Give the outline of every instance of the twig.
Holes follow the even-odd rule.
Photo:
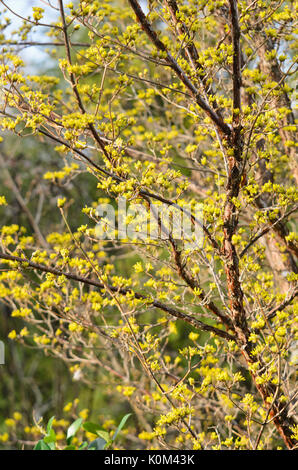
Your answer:
[[[23,267],[30,267],[39,271],[51,273],[57,276],[64,276],[68,279],[72,280],[96,287],[100,289],[105,289],[105,285],[95,280],[83,277],[70,272],[66,272],[33,262],[29,259],[11,255],[0,252],[0,259],[17,262],[26,265]],[[175,309],[163,303],[156,300],[149,300],[151,306],[158,308],[166,312],[176,318],[184,321],[190,324],[197,329],[213,333],[225,339],[234,340],[234,336],[220,329],[202,322],[185,313]],[[126,288],[120,288],[108,285],[108,287],[111,292],[115,292],[122,295],[126,295],[128,294],[133,295],[136,299],[143,300],[148,302],[148,298],[140,293],[134,292],[130,289]]]

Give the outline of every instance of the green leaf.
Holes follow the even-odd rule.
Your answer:
[[[50,446],[47,444],[42,440],[40,440],[35,446],[33,450],[51,450]]]
[[[98,430],[100,430],[100,426],[97,424],[91,422],[87,422],[83,424],[82,428],[88,432],[92,433],[96,435]]]
[[[52,416],[48,422],[47,427],[47,434],[49,434],[52,429],[52,425],[55,418],[55,416]]]
[[[56,447],[55,442],[49,442],[47,445],[49,446],[50,450],[56,450]]]
[[[85,429],[87,431],[100,437],[106,441],[106,443],[110,442],[111,440],[110,434],[106,431],[102,430],[99,425],[91,422],[86,422],[85,424],[84,422],[83,429]]]
[[[78,450],[82,450],[86,448],[87,446],[88,448],[88,442],[84,442],[79,446]]]
[[[109,442],[111,440],[110,436],[108,432],[102,430],[98,430],[97,433],[97,435],[103,439],[107,442]]]
[[[55,450],[56,434],[54,430],[52,428],[53,421],[55,417],[53,415],[48,422],[47,427],[47,433],[45,437],[43,438],[43,442],[49,446],[50,450]]]
[[[113,440],[111,439],[105,444],[107,445],[103,448],[106,450],[108,450],[113,443]]]
[[[128,414],[127,414],[123,417],[121,421],[112,438],[112,441],[114,441],[119,433],[121,431],[129,417],[133,414],[130,413]]]
[[[81,426],[83,421],[83,419],[81,418],[79,418],[73,422],[69,427],[67,431],[67,444],[70,445],[71,443],[72,438],[73,438]]]
[[[107,444],[106,440],[99,437],[98,438],[91,442],[88,447],[88,450],[104,450]]]
[[[45,437],[44,437],[43,441],[48,444],[56,441],[56,435],[54,430],[52,429],[51,428]]]

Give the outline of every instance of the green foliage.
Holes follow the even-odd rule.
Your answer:
[[[67,429],[66,440],[67,445],[63,448],[57,448],[56,439],[56,434],[52,427],[54,418],[53,416],[48,422],[45,436],[34,446],[34,450],[82,450],[86,449],[91,450],[104,450],[109,448],[115,441],[118,434],[124,426],[127,420],[131,414],[127,414],[122,419],[120,423],[112,437],[110,435],[107,431],[102,430],[99,425],[91,422],[87,422],[83,423],[83,419],[79,418],[72,423]],[[83,441],[76,445],[72,444],[74,436],[82,429],[91,434],[99,436],[91,442]]]

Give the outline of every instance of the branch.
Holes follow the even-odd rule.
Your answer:
[[[240,92],[241,86],[241,73],[240,64],[241,60],[240,39],[240,30],[237,5],[237,0],[229,0],[232,26],[233,58],[233,120],[232,133],[230,141],[230,145],[233,152],[228,158],[228,180],[226,188],[226,201],[224,211],[224,218],[223,231],[224,235],[223,252],[225,259],[225,269],[227,280],[227,285],[231,311],[236,332],[239,340],[243,346],[247,347],[249,343],[249,333],[243,299],[244,296],[240,280],[239,267],[239,260],[233,240],[238,224],[238,216],[235,201],[238,197],[240,190],[241,179],[243,168],[243,136],[241,133],[242,128],[240,120],[241,98]]]
[[[47,24],[39,22],[34,21],[27,17],[26,18],[17,13],[13,10],[2,0],[0,0],[1,3],[15,16],[21,19],[25,22],[29,22],[31,24],[35,26],[41,26],[49,28],[58,29],[58,30],[62,29],[60,26],[51,24]]]
[[[196,288],[200,289],[201,293],[199,295],[200,300],[205,301],[206,299],[206,295],[199,283],[195,281],[192,276],[188,273],[183,262],[181,258],[181,252],[179,251],[175,242],[171,236],[170,241],[173,250],[175,262],[180,276],[193,291]],[[205,307],[221,320],[222,323],[226,325],[229,329],[233,329],[233,324],[229,317],[222,313],[215,304],[211,301],[204,303]]]
[[[63,0],[59,0],[59,6],[63,27],[63,33],[67,59],[69,65],[72,65],[72,62],[70,48],[70,44],[67,31],[68,26],[67,25],[63,5]],[[82,114],[87,114],[77,87],[76,78],[74,73],[70,72],[69,74],[72,87],[79,107]],[[89,122],[88,126],[95,140],[105,155],[109,160],[109,156],[105,148],[105,146],[100,137],[93,124]]]
[[[26,215],[31,226],[36,235],[36,236],[43,248],[48,248],[48,245],[39,228],[32,214],[26,204],[21,194],[5,163],[5,158],[0,153],[0,165],[2,166],[3,172],[5,176],[5,182],[7,185],[13,192],[19,204]]]
[[[163,197],[156,194],[140,188],[138,188],[138,195],[145,197],[149,197],[150,199],[154,199],[166,204],[174,207],[185,214],[185,215],[189,216],[193,224],[196,224],[200,226],[204,232],[212,246],[218,253],[220,249],[218,243],[212,236],[210,232],[206,226],[199,220],[184,208],[183,208],[176,203]],[[118,182],[126,182],[125,178],[123,178],[108,171],[97,164],[90,158],[78,149],[73,148],[73,147],[63,140],[53,135],[42,129],[39,129],[39,132],[44,135],[66,147],[70,150],[78,154],[82,158],[86,161],[98,171],[107,176],[113,179]]]
[[[240,29],[238,11],[237,0],[229,0],[232,26],[233,57],[233,101],[234,119],[239,125],[239,121],[240,117],[239,114],[241,107],[241,93],[240,95],[241,87],[241,58],[240,35]],[[237,114],[234,113],[237,108]]]
[[[186,54],[194,70],[199,70],[198,76],[203,86],[205,92],[207,96],[212,98],[213,102],[213,107],[221,118],[222,118],[219,107],[216,101],[215,96],[211,87],[207,80],[207,76],[205,70],[200,61],[199,55],[196,47],[193,41],[190,36],[190,32],[187,26],[180,20],[179,16],[180,12],[176,0],[166,0],[166,1],[174,23],[177,28],[178,33],[181,35],[186,35],[189,39],[185,47]]]
[[[279,305],[270,311],[267,316],[267,320],[269,320],[273,318],[278,311],[281,311],[289,305],[291,305],[290,304],[298,294],[298,287],[296,287],[290,296],[286,299]]]
[[[46,46],[46,47],[50,46],[57,47],[65,47],[65,43],[63,42],[47,42],[29,41],[19,42],[7,40],[5,41],[1,40],[1,45],[11,46],[28,47]],[[72,42],[71,45],[73,47],[90,47],[90,44],[86,43]]]
[[[198,89],[193,84],[160,39],[157,34],[153,29],[151,24],[148,21],[142,9],[136,0],[129,0],[129,2],[136,15],[137,19],[145,33],[158,50],[166,53],[166,61],[179,78],[188,89],[198,105],[204,110],[211,119],[217,126],[222,133],[228,136],[231,134],[231,129],[223,120],[209,105],[201,96]]]
[[[16,262],[25,265],[24,267],[30,267],[39,271],[53,274],[57,276],[64,276],[68,279],[72,280],[96,287],[100,289],[105,289],[106,287],[104,284],[94,280],[80,276],[70,272],[65,272],[58,269],[32,262],[29,259],[11,255],[0,252],[0,259]],[[185,313],[175,309],[174,308],[156,300],[150,301],[150,305],[162,310],[174,317],[190,324],[197,329],[213,333],[227,340],[235,340],[234,336],[220,329],[202,322]],[[137,299],[149,302],[147,297],[139,293],[134,292],[130,289],[126,288],[120,288],[108,285],[108,289],[113,292],[123,295],[132,294]]]
[[[270,231],[270,230],[275,228],[275,226],[290,215],[297,210],[298,206],[295,206],[295,207],[279,218],[274,222],[269,225],[269,226],[265,228],[258,234],[252,239],[250,241],[245,247],[242,251],[239,256],[239,258],[242,258],[246,253],[251,246],[259,239]],[[295,247],[296,248],[296,252],[293,250],[297,257],[297,248]],[[288,247],[289,251],[291,251],[291,247],[289,245]]]

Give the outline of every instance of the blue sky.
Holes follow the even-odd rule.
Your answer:
[[[54,10],[50,8],[48,0],[4,0],[4,3],[12,10],[16,13],[25,18],[32,15],[32,7],[40,7],[45,10],[46,20],[49,23],[55,19],[55,14]],[[34,66],[47,59],[48,55],[43,52],[44,47],[24,47],[19,53],[26,62]],[[16,29],[22,24],[22,20],[16,16],[8,10],[4,14],[5,17],[9,17],[11,20],[11,26],[6,30],[6,34],[11,32]],[[45,34],[45,28],[37,27],[35,33],[30,35],[30,40],[35,40],[41,42],[51,40]],[[57,6],[57,0],[50,0],[50,2],[53,6]],[[1,1],[0,6],[1,15],[3,14],[4,6]]]

